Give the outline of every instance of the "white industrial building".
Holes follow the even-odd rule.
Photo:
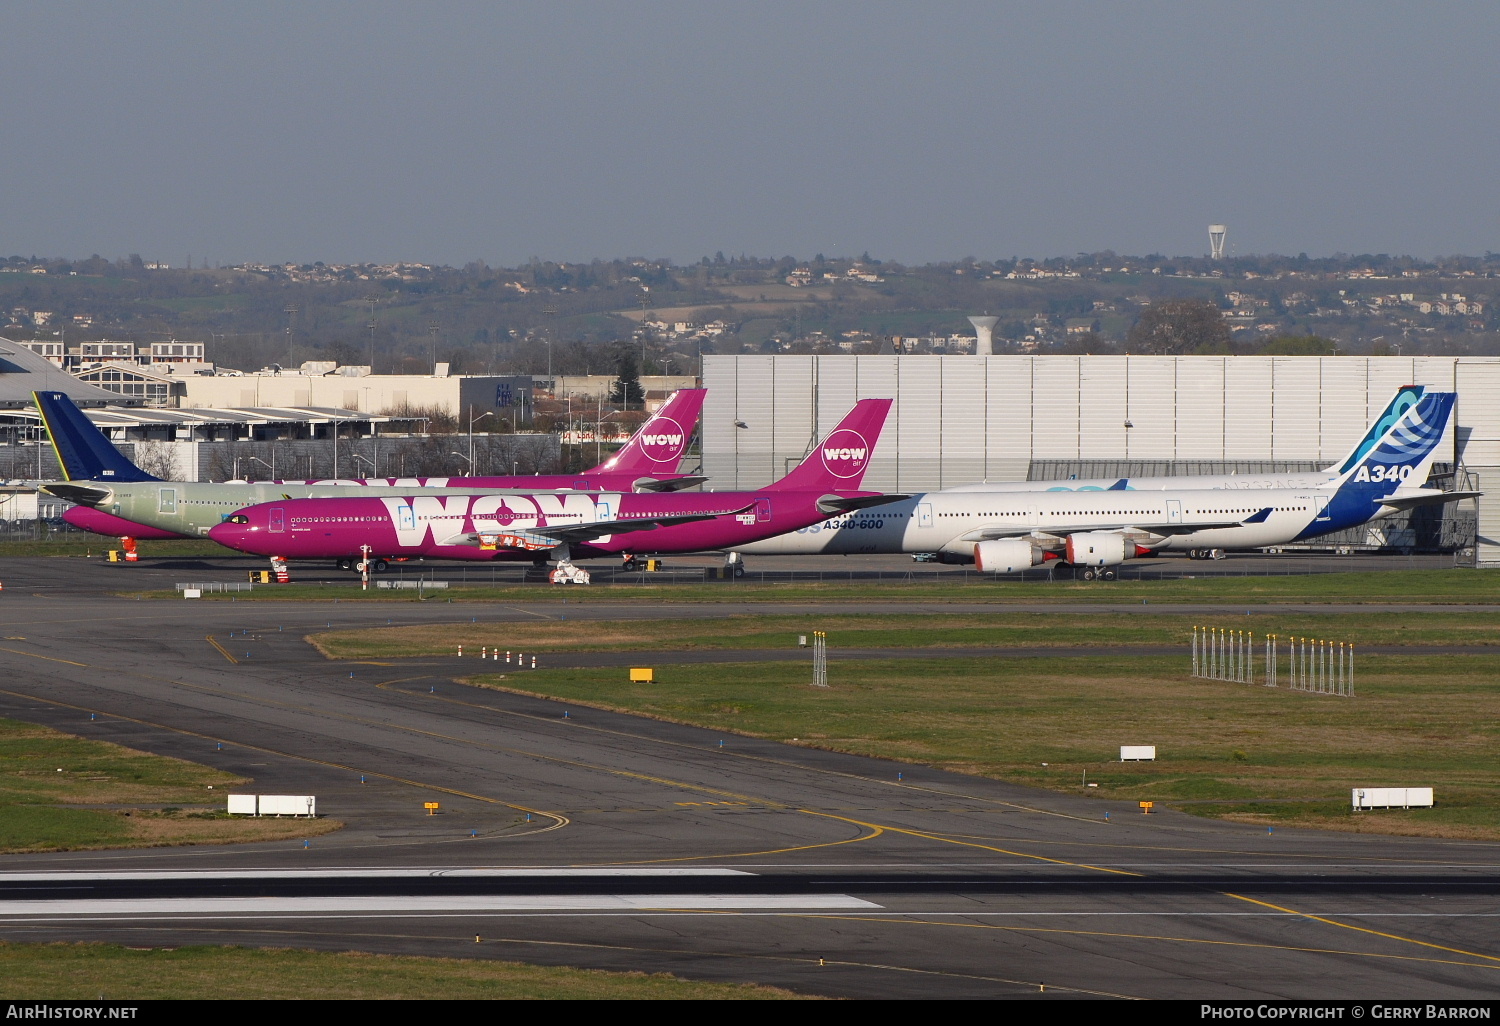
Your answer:
[[[1500,357],[935,356],[843,356],[741,355],[704,358],[703,469],[716,489],[754,489],[782,475],[860,398],[892,398],[896,401],[864,481],[868,489],[910,493],[984,481],[1302,469],[1324,467],[1348,453],[1401,385],[1416,384],[1459,392],[1452,454],[1440,458],[1494,491],[1478,502],[1477,560],[1500,565]]]
[[[531,375],[350,375],[339,374],[330,363],[328,374],[222,374],[182,379],[182,406],[209,408],[330,407],[370,414],[399,414],[417,410],[435,410],[464,419],[471,413],[491,412],[518,425],[530,424],[533,410],[533,380]]]

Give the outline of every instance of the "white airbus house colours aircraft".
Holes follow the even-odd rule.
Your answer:
[[[1455,393],[1428,392],[1399,416],[1332,484],[1323,488],[976,492],[935,492],[826,520],[802,530],[740,547],[746,554],[932,553],[945,562],[973,562],[984,571],[1017,572],[1052,561],[1080,569],[1084,579],[1115,577],[1112,569],[1129,559],[1165,552],[1219,548],[1243,550],[1278,545],[1339,531],[1405,509],[1475,496],[1475,492],[1446,492],[1410,485],[1426,479],[1453,409]]]

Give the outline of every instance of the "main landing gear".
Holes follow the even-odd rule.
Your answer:
[[[732,551],[727,554],[724,568],[727,575],[735,578],[739,578],[745,576],[745,566],[742,553]]]
[[[337,569],[344,571],[357,571],[360,560],[356,557],[343,557],[336,560]],[[389,570],[389,561],[383,558],[377,558],[370,561],[370,568],[373,572],[381,573]]]
[[[1086,581],[1093,581],[1097,580],[1112,581],[1117,580],[1117,572],[1110,568],[1078,567],[1059,565],[1054,565],[1052,571],[1053,580],[1063,580],[1078,579]]]
[[[592,583],[589,572],[572,564],[570,547],[563,543],[550,550],[554,568],[548,575],[549,581],[554,584],[575,584],[586,585]]]

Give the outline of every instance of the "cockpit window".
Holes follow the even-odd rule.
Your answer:
[[[235,524],[244,525],[249,523],[249,518],[241,513],[227,517],[227,522]]]

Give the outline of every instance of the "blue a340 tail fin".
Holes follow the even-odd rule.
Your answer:
[[[1427,392],[1401,412],[1362,454],[1348,461],[1341,469],[1340,490],[1350,486],[1358,490],[1367,485],[1372,492],[1388,494],[1400,486],[1419,487],[1424,484],[1439,453],[1439,444],[1445,436],[1456,400],[1456,392]]]
[[[1381,501],[1400,491],[1410,492],[1422,487],[1440,453],[1440,444],[1448,434],[1447,429],[1455,406],[1456,392],[1425,392],[1416,403],[1409,405],[1365,451],[1359,458],[1348,463],[1339,478],[1325,509],[1300,537],[1311,537],[1363,523],[1370,519],[1386,504]]]
[[[66,479],[70,481],[108,481],[135,482],[160,480],[136,466],[124,457],[63,392],[33,392],[33,398],[50,437]]]

